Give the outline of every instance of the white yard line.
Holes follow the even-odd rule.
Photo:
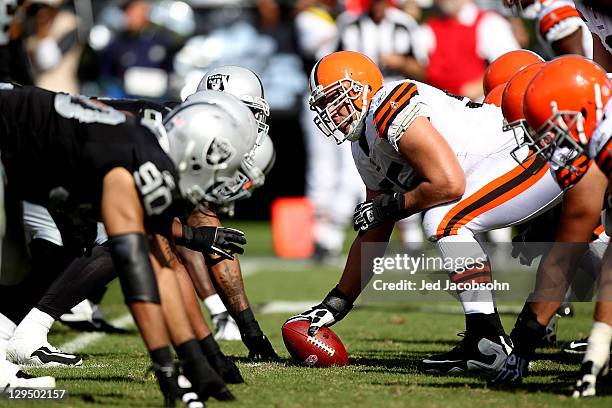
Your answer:
[[[65,352],[72,353],[78,352],[98,341],[107,334],[106,333],[98,332],[92,332],[90,333],[84,333],[77,336],[73,339],[59,346],[59,349]],[[133,324],[133,320],[130,313],[126,313],[115,319],[110,321],[110,324],[116,327],[125,328]]]

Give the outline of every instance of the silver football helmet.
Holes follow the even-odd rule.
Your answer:
[[[266,123],[270,113],[270,109],[268,104],[264,98],[264,91],[262,83],[259,77],[252,71],[244,67],[229,65],[213,68],[203,77],[198,86],[196,92],[204,90],[216,90],[229,93],[237,97],[249,107],[253,112],[258,125],[258,139],[256,144],[259,145],[263,139],[268,133],[269,127]]]
[[[176,107],[164,121],[170,144],[170,155],[177,167],[180,177],[179,185],[183,195],[196,205],[203,200],[217,204],[225,204],[235,200],[237,195],[242,192],[244,185],[239,178],[239,171],[244,159],[253,149],[257,135],[257,124],[251,111],[239,100],[230,94],[212,91],[205,91]]]
[[[248,157],[244,160],[238,173],[238,177],[243,179],[243,187],[242,192],[237,194],[235,200],[240,200],[250,198],[254,189],[261,187],[265,183],[265,178],[271,170],[275,161],[276,155],[273,143],[269,136],[265,136],[261,142]]]

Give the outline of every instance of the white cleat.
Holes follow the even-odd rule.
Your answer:
[[[236,322],[229,314],[228,312],[224,312],[212,316],[212,321],[215,331],[215,340],[238,341],[242,340],[241,335]]]
[[[22,366],[43,367],[57,367],[82,366],[82,358],[76,355],[64,352],[56,348],[45,341],[36,343],[30,342],[22,338],[12,338],[9,343],[6,354],[9,361]]]
[[[17,388],[55,388],[56,384],[54,378],[49,376],[39,377],[34,377],[20,370],[19,367],[5,360],[0,362],[0,385],[4,388],[8,387]]]

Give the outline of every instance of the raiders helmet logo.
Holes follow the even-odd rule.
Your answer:
[[[235,150],[227,140],[222,138],[215,138],[210,145],[206,154],[206,162],[208,166],[215,167],[224,167],[225,164],[231,160],[235,153]]]
[[[217,74],[213,74],[207,78],[207,89],[220,91],[224,91],[225,90],[225,86],[227,83],[229,79],[229,75]]]

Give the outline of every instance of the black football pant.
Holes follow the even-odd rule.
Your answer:
[[[14,286],[0,286],[0,312],[17,324],[21,321],[30,310],[34,307],[50,315],[57,320],[60,316],[85,299],[99,300],[107,284],[113,280],[116,276],[109,250],[105,245],[93,247],[90,255],[76,258],[70,256],[64,248],[42,239],[33,239],[30,244],[30,249],[32,257],[32,266],[31,271],[22,282]]]

